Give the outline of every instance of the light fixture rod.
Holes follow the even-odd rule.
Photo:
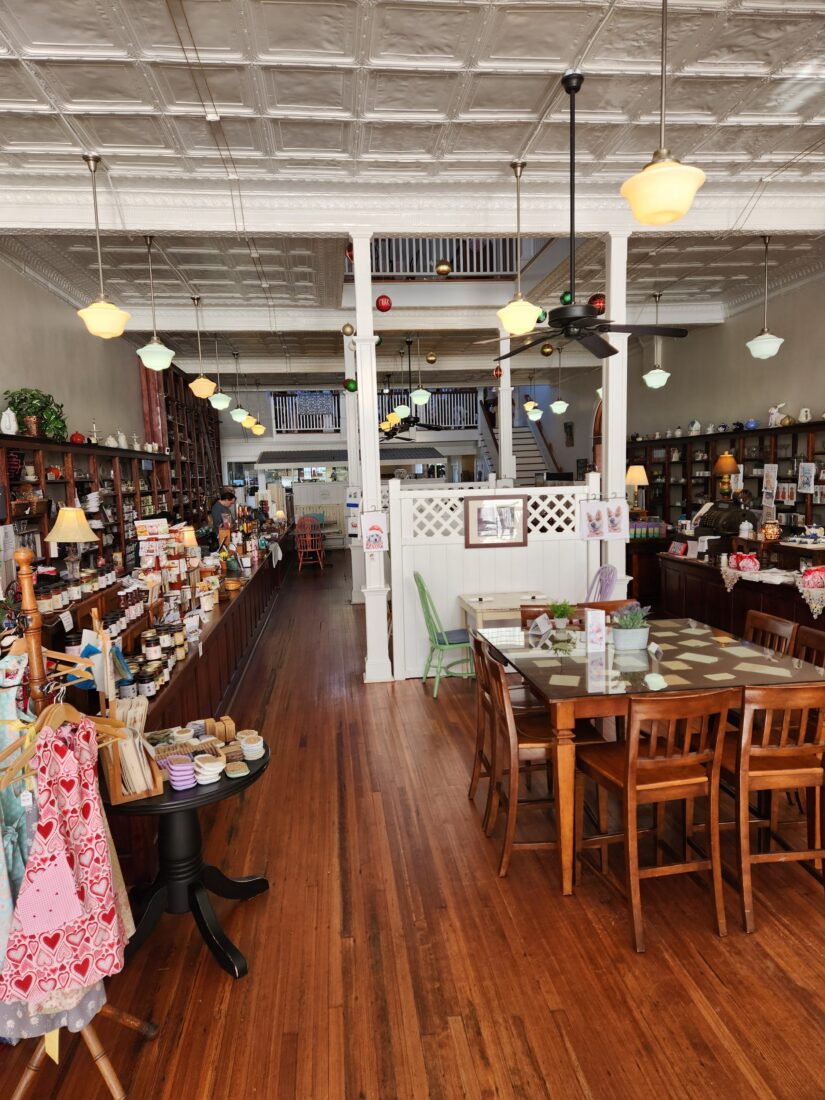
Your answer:
[[[239,354],[236,350],[232,352],[235,361],[236,379],[236,401],[238,405],[240,405],[239,388],[239,368],[238,366]]]
[[[156,324],[155,299],[153,283],[152,251],[153,236],[146,234],[144,238],[147,246],[150,286],[150,296],[153,332],[153,336],[157,337]]]
[[[510,166],[515,176],[516,184],[516,199],[517,203],[516,218],[516,266],[517,288],[517,297],[521,298],[521,260],[522,256],[521,239],[520,183],[521,178],[526,162],[519,160],[513,160]]]
[[[218,392],[221,392],[220,367],[219,364],[218,341],[218,336],[216,332],[215,341],[215,350],[216,368],[218,383]]]
[[[763,331],[768,331],[767,320],[768,292],[768,255],[770,236],[764,234],[763,238],[764,246],[764,291],[763,314]]]
[[[83,158],[89,168],[92,178],[93,203],[95,224],[96,244],[99,279],[100,298],[102,301],[105,297],[99,224],[99,217],[96,186],[96,171],[101,159],[99,154],[83,154]]]
[[[199,320],[199,304],[201,299],[199,295],[193,295],[191,298],[195,310],[198,353],[201,375],[203,372],[203,366],[201,346],[201,340]]]
[[[659,150],[665,150],[666,89],[666,68],[667,46],[667,0],[662,0],[661,43],[661,71],[660,104],[659,145]]]
[[[576,299],[575,288],[576,281],[575,234],[575,173],[576,161],[575,138],[575,90],[570,96],[570,109],[569,176],[570,230],[569,271],[571,299],[571,303],[575,304]]]

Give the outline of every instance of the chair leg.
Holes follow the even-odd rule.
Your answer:
[[[518,759],[511,759],[508,780],[508,786],[506,822],[505,834],[498,871],[499,877],[505,877],[508,871],[516,829],[518,806],[519,768]]]
[[[737,853],[740,882],[740,900],[744,932],[750,933],[754,931],[753,905],[750,848],[750,818],[748,785],[740,774],[738,778],[736,797]]]
[[[525,785],[528,792],[532,791],[532,761],[527,761],[525,765]]]
[[[32,1056],[19,1080],[10,1100],[23,1100],[28,1092],[30,1087],[42,1068],[46,1058],[45,1039],[41,1038],[38,1042]]]
[[[85,1043],[112,1097],[116,1100],[125,1100],[126,1093],[118,1078],[109,1058],[101,1044],[94,1029],[90,1023],[80,1030]]]
[[[714,904],[719,937],[727,935],[726,916],[724,902],[720,837],[719,785],[718,776],[710,780],[708,827],[710,838],[710,854]]]
[[[600,785],[597,785],[598,809],[598,825],[600,834],[605,835],[608,833],[608,790]],[[609,865],[609,845],[606,839],[600,847],[600,869],[603,874],[607,874]]]
[[[655,804],[654,815],[655,844],[656,848],[656,866],[662,866],[664,862],[664,850],[663,843],[664,839],[665,813],[666,808],[664,803]]]
[[[823,837],[825,833],[825,814],[822,807],[823,800],[822,795],[822,788],[806,788],[806,809],[807,843],[809,849],[821,849],[823,845]],[[817,871],[821,871],[823,864],[822,858],[812,861],[813,868]]]
[[[431,645],[422,675],[422,679],[425,684],[429,674],[430,668],[433,658],[434,650]]]
[[[436,659],[435,678],[433,694],[433,699],[437,698],[440,679],[442,674],[443,660],[444,655],[443,650],[438,649],[436,653]]]
[[[496,718],[495,714],[489,714],[490,730],[489,783],[483,821],[484,834],[489,837],[492,833],[496,825],[500,801],[498,755]]]
[[[584,823],[585,779],[581,773],[577,772],[575,776],[574,798],[574,842],[575,850],[574,873],[574,885],[580,885],[582,877],[582,857],[581,853],[582,847]]]
[[[487,713],[481,701],[481,693],[477,692],[477,715],[475,748],[473,766],[468,794],[468,798],[472,801],[475,796],[481,776],[482,760],[486,743]]]
[[[631,792],[625,791],[623,795],[623,820],[625,839],[625,857],[626,889],[632,927],[631,941],[637,952],[641,953],[645,951],[644,932],[640,891],[638,840],[637,827],[637,810],[635,795],[631,798]]]

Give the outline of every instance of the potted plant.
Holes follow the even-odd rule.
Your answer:
[[[5,391],[4,397],[20,424],[24,426],[24,434],[34,437],[42,436],[60,441],[66,440],[67,428],[63,406],[58,404],[52,396],[36,389],[23,388]]]
[[[550,611],[554,621],[554,626],[558,629],[562,630],[566,628],[570,619],[572,618],[574,610],[571,604],[566,601],[558,601],[550,603]]]
[[[614,615],[612,638],[615,651],[623,651],[642,650],[647,647],[649,639],[649,625],[646,620],[650,613],[650,607],[631,607]]]

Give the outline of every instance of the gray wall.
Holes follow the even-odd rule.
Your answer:
[[[733,316],[725,324],[693,330],[685,340],[664,341],[663,365],[672,375],[664,389],[650,390],[643,384],[642,375],[652,364],[652,339],[641,348],[632,340],[629,362],[628,430],[646,434],[680,425],[685,431],[689,420],[696,417],[702,424],[741,421],[753,417],[766,425],[769,407],[782,401],[787,402],[784,411],[797,417],[800,407],[809,407],[815,420],[825,411],[825,378],[822,347],[825,342],[824,280],[820,279],[773,296],[769,301],[768,320],[771,331],[785,339],[776,357],[766,360],[754,359],[744,344],[762,328],[762,305]]]
[[[88,434],[94,421],[102,438],[120,428],[126,432],[130,443],[134,431],[143,442],[144,434],[138,360],[133,347],[123,339],[104,340],[90,335],[72,307],[0,262],[0,297],[5,321],[0,349],[0,410],[6,407],[1,392],[16,388],[37,388],[53,395],[65,408],[69,434],[77,430]]]

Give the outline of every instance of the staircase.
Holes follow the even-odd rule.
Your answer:
[[[524,487],[536,485],[537,479],[543,483],[547,470],[536,443],[529,429],[525,427],[513,427],[513,450],[516,461],[516,474],[515,485]],[[497,428],[495,433],[497,444],[499,440],[499,432]]]
[[[548,445],[541,449],[531,428],[514,426],[512,430],[513,436],[513,450],[516,463],[516,472],[515,485],[525,487],[544,482],[552,460],[554,470],[559,468],[552,451],[552,447]],[[479,454],[481,475],[485,477],[498,468],[499,433],[498,428],[493,429],[491,417],[484,405],[479,404]]]

